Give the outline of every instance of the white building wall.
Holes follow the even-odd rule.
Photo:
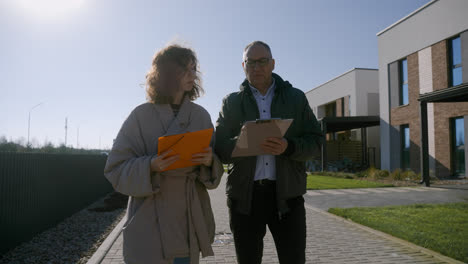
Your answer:
[[[309,103],[312,109],[316,108],[317,110],[316,114],[318,119],[322,118],[325,114],[317,107],[333,101],[339,98],[355,94],[355,90],[356,76],[355,71],[351,70],[338,77],[331,80],[327,82],[322,85],[317,87],[312,90],[305,93]],[[356,113],[356,108],[355,110],[356,102],[356,96],[351,96],[350,101],[350,107],[351,113]]]
[[[390,154],[392,150],[392,142],[390,142],[391,128],[389,124],[390,118],[390,113],[388,69],[389,64],[408,55],[423,49],[444,39],[446,39],[468,28],[468,0],[434,0],[386,29],[378,33],[379,73],[379,87],[381,128],[381,165],[382,169],[392,170],[395,168],[390,159]]]
[[[311,107],[316,115],[318,119],[324,117],[324,110],[321,106],[334,101],[340,98],[350,96],[349,103],[350,116],[357,116],[378,115],[379,111],[378,92],[379,92],[378,79],[378,71],[375,69],[365,69],[355,68],[329,81],[306,93],[307,98]],[[367,128],[367,146],[375,148],[375,158],[376,166],[380,167],[380,137],[379,133],[380,131],[378,127]],[[360,140],[360,130],[355,130],[353,132],[355,139]]]
[[[375,95],[379,93],[378,78],[378,71],[375,69],[363,69],[355,68],[309,91],[305,93],[311,107],[319,119],[323,117],[324,114],[319,107],[343,97],[350,96],[349,109],[350,107],[351,116],[368,115],[378,115],[379,108],[379,104],[378,100],[369,100],[369,94],[375,98]]]
[[[379,115],[378,109],[379,105],[378,100],[369,100],[369,94],[379,94],[378,79],[378,70],[372,69],[367,70],[361,69],[355,70],[356,74],[356,82],[355,86],[357,87],[356,92],[356,112],[354,112],[353,116]]]

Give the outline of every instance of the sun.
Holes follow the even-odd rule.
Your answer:
[[[45,19],[56,19],[68,16],[83,6],[85,0],[18,0],[16,1],[20,8],[27,12],[29,15]]]

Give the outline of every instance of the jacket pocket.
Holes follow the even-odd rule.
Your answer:
[[[228,197],[232,198],[236,200],[245,199],[249,189],[249,178],[252,174],[251,172],[252,168],[251,161],[250,162],[251,157],[242,157],[236,159],[233,164],[231,168],[227,179],[226,190]]]
[[[305,193],[306,187],[306,178],[305,167],[302,162],[295,161],[284,158],[285,159],[277,159],[277,177],[279,192],[278,194],[280,199],[287,199],[301,195]]]

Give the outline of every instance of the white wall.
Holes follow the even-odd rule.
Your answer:
[[[356,112],[354,112],[353,116],[370,115],[377,115],[379,114],[378,110],[374,112],[369,112],[369,109],[377,109],[379,105],[378,100],[368,100],[368,94],[374,94],[379,93],[378,70],[372,70],[356,69],[356,93]]]
[[[356,101],[355,91],[356,75],[354,70],[351,70],[309,91],[305,93],[310,105],[312,109],[314,109],[321,105],[334,101],[339,98],[351,95],[350,102],[351,110],[350,108],[352,114],[356,113]],[[320,110],[317,108],[317,112],[313,112],[317,115],[317,119],[323,117]]]
[[[368,109],[374,108],[368,106],[367,93],[379,93],[378,84],[378,71],[375,69],[363,69],[355,68],[311,90],[306,92],[306,96],[312,109],[318,109],[314,112],[318,118],[322,118],[320,111],[317,107],[346,96],[350,96],[350,106],[351,116],[364,115],[378,115],[378,113],[368,113]],[[378,106],[378,102],[372,101],[374,103]]]
[[[390,117],[389,100],[388,71],[388,64],[427,47],[461,32],[468,29],[468,0],[436,0],[428,4],[417,12],[409,15],[407,18],[388,29],[378,33],[379,73],[379,78],[381,130],[381,165],[382,169],[392,170],[390,157],[392,142],[389,141],[391,128],[389,124]]]
[[[308,101],[318,118],[324,117],[323,105],[343,97],[350,96],[350,108],[351,116],[355,116],[378,115],[379,111],[378,92],[379,92],[378,79],[378,71],[375,69],[365,69],[355,68],[329,81],[306,93]],[[379,128],[377,127],[367,128],[367,143],[368,147],[375,147],[376,153],[376,167],[380,167],[380,149],[379,145],[380,141]],[[357,140],[360,140],[360,130],[355,130]],[[374,98],[369,100],[369,95]]]

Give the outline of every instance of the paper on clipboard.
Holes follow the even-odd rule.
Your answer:
[[[191,160],[193,154],[203,152],[205,148],[209,147],[213,132],[213,128],[206,129],[192,132],[161,137],[158,138],[158,155],[172,148],[172,152],[168,156],[180,155],[180,159],[169,166],[163,171],[171,170],[179,168],[190,167],[190,166],[199,165],[199,163],[193,163]]]
[[[245,122],[242,128],[231,156],[234,157],[250,156],[254,156],[266,154],[260,147],[261,142],[269,137],[283,137],[286,132],[293,121],[293,119],[266,119],[262,120],[250,121]]]

